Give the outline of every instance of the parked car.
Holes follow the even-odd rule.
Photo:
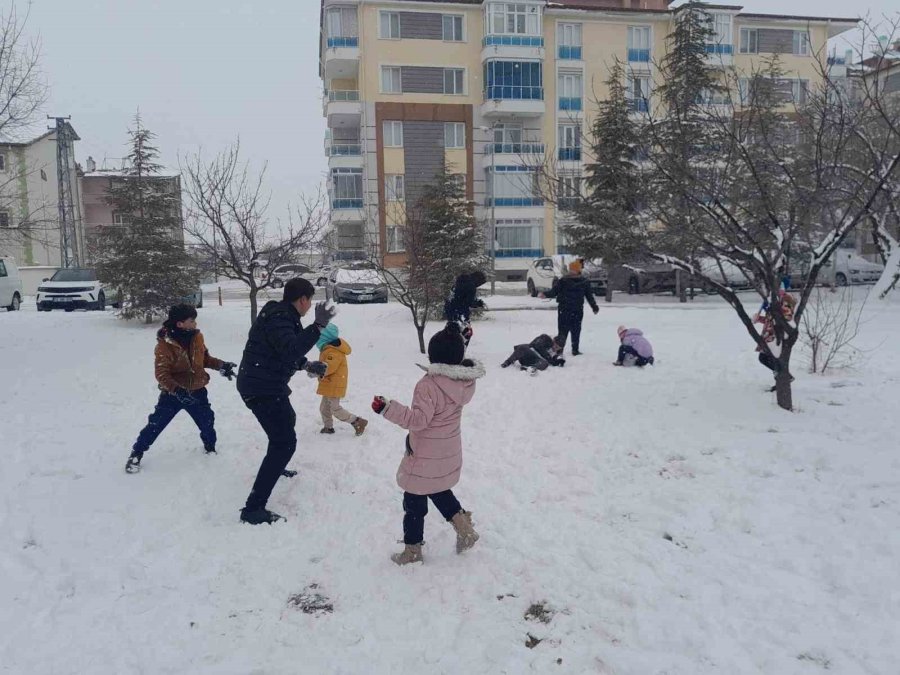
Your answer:
[[[326,298],[338,303],[346,302],[351,303],[376,302],[381,303],[388,303],[388,286],[372,265],[358,263],[332,270],[325,285]]]
[[[13,258],[3,257],[0,260],[0,307],[5,307],[9,311],[16,311],[20,309],[23,296],[23,287],[18,268]]]
[[[112,307],[119,307],[118,293],[110,289],[106,289],[97,277],[95,270],[86,268],[66,268],[58,270],[50,279],[44,279],[37,292],[36,301],[38,311],[48,311],[61,308],[70,311],[77,309],[104,310],[109,297]]]
[[[733,263],[725,261],[718,261],[713,258],[703,258],[696,262],[701,273],[717,282],[725,285],[734,290],[748,289],[752,286],[751,282],[739,267]],[[712,286],[698,279],[694,287],[709,293],[715,292]]]
[[[554,283],[566,274],[570,263],[581,258],[578,256],[566,254],[559,254],[535,259],[529,266],[526,275],[526,284],[529,295],[535,297],[540,293],[549,291],[553,287]],[[600,259],[585,261],[583,273],[589,278],[592,290],[595,294],[605,294],[607,279],[607,273]]]
[[[884,271],[884,266],[879,263],[873,263],[863,258],[852,249],[838,249],[822,267],[817,278],[817,283],[828,286],[845,286],[853,284],[877,283]],[[792,288],[798,288],[803,286],[808,275],[811,258],[807,255],[791,265],[791,282]]]
[[[630,294],[671,291],[676,292],[676,275],[675,270],[671,265],[651,260],[639,260],[629,263],[616,265],[609,271],[609,282],[614,290],[626,291]]]
[[[308,280],[316,286],[324,286],[331,268],[324,266],[315,268],[302,264],[286,264],[278,267],[274,270],[273,274],[275,278],[273,285],[276,288],[281,288],[289,279],[300,277]]]

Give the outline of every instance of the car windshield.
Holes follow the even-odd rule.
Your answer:
[[[51,277],[50,281],[65,282],[80,282],[97,281],[97,276],[93,269],[60,269]]]
[[[382,280],[374,269],[340,269],[337,273],[335,281],[339,283],[354,284],[352,283],[379,284],[383,284]]]

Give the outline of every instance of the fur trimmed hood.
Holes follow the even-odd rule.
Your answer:
[[[472,359],[466,359],[459,365],[435,364],[425,365],[417,364],[419,368],[431,375],[436,376],[442,376],[452,380],[463,381],[473,381],[482,378],[487,374],[483,364],[479,361]]]

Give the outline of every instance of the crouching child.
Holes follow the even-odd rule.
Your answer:
[[[197,328],[197,311],[192,305],[181,304],[172,307],[165,322],[158,332],[155,350],[155,376],[161,392],[155,408],[149,417],[147,425],[140,432],[126,464],[126,472],[135,473],[140,470],[142,457],[162,432],[180,411],[186,410],[199,429],[202,443],[207,454],[215,453],[217,440],[214,424],[214,414],[209,401],[206,387],[210,379],[205,369],[214,369],[230,380],[235,376],[236,364],[210,356],[202,334]]]
[[[553,338],[543,333],[527,344],[516,345],[511,355],[501,365],[504,369],[517,362],[522,370],[531,370],[532,372],[543,371],[552,366],[563,367],[566,361],[562,356],[564,344],[560,338]]]
[[[458,554],[474,546],[479,537],[472,525],[472,513],[463,509],[452,490],[459,480],[462,464],[461,424],[463,408],[474,396],[477,380],[486,374],[483,365],[477,361],[465,359],[465,344],[457,323],[451,321],[429,341],[428,352],[430,366],[422,369],[427,372],[415,386],[411,407],[376,395],[372,404],[373,410],[389,421],[409,431],[406,441],[404,455],[397,472],[397,483],[404,490],[403,499],[404,516],[403,524],[405,550],[390,557],[398,566],[423,561],[424,521],[430,499],[446,521],[451,523],[457,533],[456,550]]]
[[[619,366],[633,365],[640,367],[654,364],[653,348],[640,329],[628,328],[620,325],[617,330],[620,342],[617,360],[612,365]]]

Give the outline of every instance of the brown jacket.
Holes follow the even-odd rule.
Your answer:
[[[223,361],[211,356],[206,348],[202,333],[197,332],[190,344],[190,349],[186,350],[175,340],[168,335],[165,327],[157,333],[157,344],[155,348],[155,376],[161,390],[171,393],[180,387],[190,391],[196,391],[206,386],[210,379],[204,368],[221,369]]]

